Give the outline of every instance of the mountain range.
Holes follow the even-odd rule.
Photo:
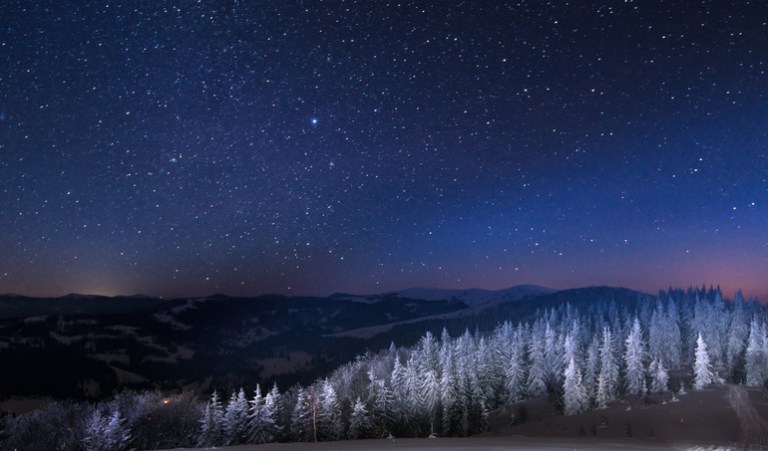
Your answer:
[[[42,397],[84,399],[99,399],[125,389],[178,391],[184,389],[201,392],[276,384],[286,388],[296,383],[308,383],[360,355],[377,352],[392,345],[413,345],[427,330],[437,334],[445,327],[452,335],[468,330],[493,330],[502,320],[521,321],[540,310],[565,302],[577,303],[598,299],[634,299],[642,294],[626,289],[602,287],[557,291],[527,284],[497,291],[417,288],[371,296],[336,294],[326,297],[289,297],[272,295],[249,298],[217,296],[168,300],[140,296],[114,297],[71,295],[58,298],[32,298],[16,295],[0,296],[0,394],[0,400],[12,397]]]

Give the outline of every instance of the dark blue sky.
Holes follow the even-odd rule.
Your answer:
[[[748,296],[768,296],[768,98],[768,2],[664,2],[342,1],[168,1],[62,2],[2,1],[0,16],[0,292],[47,295],[73,292],[178,296],[211,294],[379,292],[417,286],[500,288],[527,282],[560,289],[601,283],[652,291],[669,286],[721,284],[729,297],[740,286]]]

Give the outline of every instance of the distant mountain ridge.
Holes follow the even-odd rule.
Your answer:
[[[477,289],[457,290],[417,288],[368,296],[338,294],[327,297],[289,297],[277,295],[248,298],[217,295],[202,298],[162,299],[143,297],[68,296],[60,298],[32,298],[17,296],[0,296],[0,362],[5,363],[0,375],[0,399],[10,396],[49,396],[59,398],[99,398],[121,389],[188,389],[204,391],[277,382],[282,387],[313,380],[364,353],[385,349],[392,343],[409,346],[427,331],[438,333],[445,327],[451,334],[461,334],[465,329],[491,331],[503,320],[518,321],[534,314],[536,310],[562,302],[587,302],[591,299],[611,298],[619,302],[642,295],[630,290],[601,287],[562,292],[528,284],[497,291]]]

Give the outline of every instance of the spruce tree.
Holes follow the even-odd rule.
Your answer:
[[[236,445],[245,443],[247,438],[248,420],[248,402],[242,388],[237,392],[232,394],[225,409],[224,418],[224,428],[225,436],[224,443],[231,445]]]
[[[582,382],[582,378],[581,373],[572,356],[564,372],[563,401],[565,415],[575,415],[583,412],[588,408],[589,402],[587,394]]]
[[[643,395],[646,389],[645,383],[644,352],[642,333],[638,318],[635,317],[632,328],[626,340],[625,363],[625,386],[627,394],[636,395]]]
[[[703,339],[701,333],[699,333],[697,339],[696,344],[694,366],[694,389],[700,390],[712,384],[715,380],[715,376],[712,370],[706,344]]]
[[[619,380],[618,366],[616,362],[613,350],[613,341],[610,327],[605,326],[603,330],[603,337],[600,349],[600,372],[598,376],[597,386],[596,401],[599,408],[606,408],[610,402],[616,399]]]
[[[651,386],[650,391],[653,393],[661,393],[667,391],[669,378],[667,370],[662,361],[658,359],[654,359],[650,365],[648,371],[651,378]]]
[[[547,388],[546,384],[547,370],[547,366],[545,361],[544,348],[540,335],[533,333],[532,332],[529,345],[529,355],[530,367],[527,379],[527,395],[534,397],[546,393]]]
[[[362,439],[371,438],[372,428],[371,416],[359,397],[358,397],[355,402],[350,415],[350,422],[348,436],[351,439]]]

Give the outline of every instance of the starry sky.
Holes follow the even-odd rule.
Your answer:
[[[377,293],[417,286],[498,289],[528,282],[558,289],[594,285],[624,286],[653,293],[665,288],[719,283],[728,297],[740,286],[747,296],[768,296],[768,3],[761,1],[399,1],[245,0],[25,1],[0,1],[0,291],[37,296],[76,293],[174,296],[286,294]]]

